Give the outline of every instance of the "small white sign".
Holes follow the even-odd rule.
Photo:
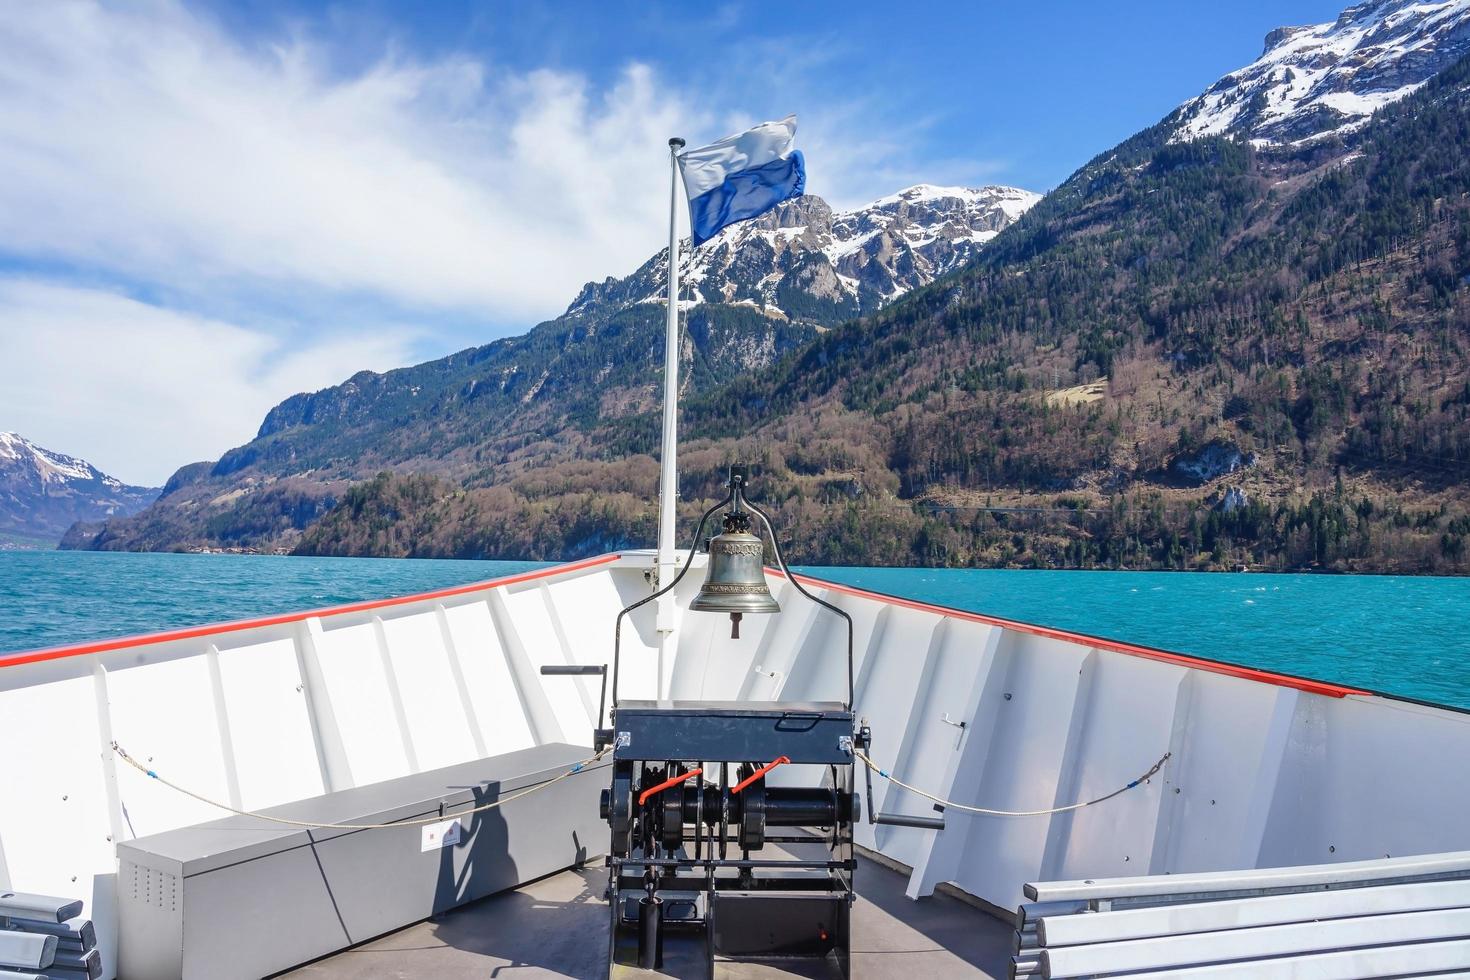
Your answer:
[[[423,826],[421,840],[421,853],[456,845],[461,841],[462,827],[458,817],[437,823]]]

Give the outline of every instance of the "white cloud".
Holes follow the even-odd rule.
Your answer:
[[[334,70],[342,51],[301,36],[248,44],[172,0],[104,4],[88,0],[6,3],[0,21],[0,277],[0,368],[0,423],[59,451],[80,455],[126,480],[156,483],[182,462],[211,457],[250,438],[267,408],[296,391],[334,384],[359,369],[393,367],[423,353],[490,339],[508,324],[528,325],[561,311],[585,281],[629,273],[662,245],[668,196],[667,136],[678,133],[696,142],[796,110],[813,174],[812,190],[840,204],[858,204],[922,179],[945,182],[950,172],[920,172],[914,148],[927,124],[864,96],[823,99],[817,94],[834,45],[773,42],[737,76],[721,70],[676,85],[635,63],[603,88],[570,71],[513,72],[463,55],[413,60],[384,40],[385,55],[352,74]],[[447,330],[364,332],[373,319],[459,325]],[[500,324],[478,336],[469,324]]]
[[[82,457],[124,481],[157,486],[183,462],[216,458],[224,449],[249,441],[267,410],[288,393],[318,389],[339,382],[353,369],[385,369],[405,362],[413,336],[402,328],[357,331],[351,336],[321,336],[289,349],[271,335],[227,323],[172,311],[108,292],[12,278],[0,280],[0,364],[6,365],[4,390],[0,398],[0,430],[14,430],[47,448]]]
[[[58,259],[202,295],[259,281],[376,296],[406,307],[535,316],[562,308],[586,280],[633,267],[658,245],[667,185],[665,138],[701,120],[677,95],[656,86],[650,68],[633,65],[606,91],[596,91],[579,75],[546,71],[512,75],[461,57],[421,63],[389,56],[361,74],[339,79],[328,72],[329,53],[299,39],[254,52],[173,3],[114,7],[58,0],[7,6],[0,31],[0,249]]]

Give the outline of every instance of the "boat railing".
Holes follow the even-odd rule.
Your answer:
[[[1434,975],[1470,969],[1470,851],[1333,864],[1253,870],[1036,883],[1025,885],[1026,902],[1019,907],[1011,977],[1147,976],[1152,979],[1193,976],[1208,965],[1210,977],[1250,977]]]

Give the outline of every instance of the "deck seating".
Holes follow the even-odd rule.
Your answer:
[[[278,805],[261,812],[280,820],[303,821],[316,827],[274,823],[251,816],[232,816],[123,842],[119,846],[119,975],[130,980],[242,980],[269,975],[475,900],[564,869],[599,854],[608,836],[596,813],[606,762],[573,770],[592,750],[560,743],[545,744]]]
[[[95,980],[102,975],[102,966],[92,921],[79,917],[84,904],[79,900],[0,890],[0,980]]]
[[[1336,864],[1226,872],[1035,883],[1023,887],[1028,901],[1019,906],[1011,977],[1074,978],[1090,977],[1207,978],[1280,978],[1310,976],[1323,980],[1370,977],[1464,975],[1470,970],[1470,851]]]

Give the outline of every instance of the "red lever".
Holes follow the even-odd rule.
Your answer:
[[[753,782],[765,776],[768,772],[781,765],[789,763],[790,759],[783,755],[759,769],[733,787],[731,791],[732,795],[737,794]]]
[[[642,792],[639,797],[638,804],[642,807],[651,796],[655,795],[672,786],[680,784],[688,779],[702,774],[702,769],[697,768],[683,774],[672,777]]]

